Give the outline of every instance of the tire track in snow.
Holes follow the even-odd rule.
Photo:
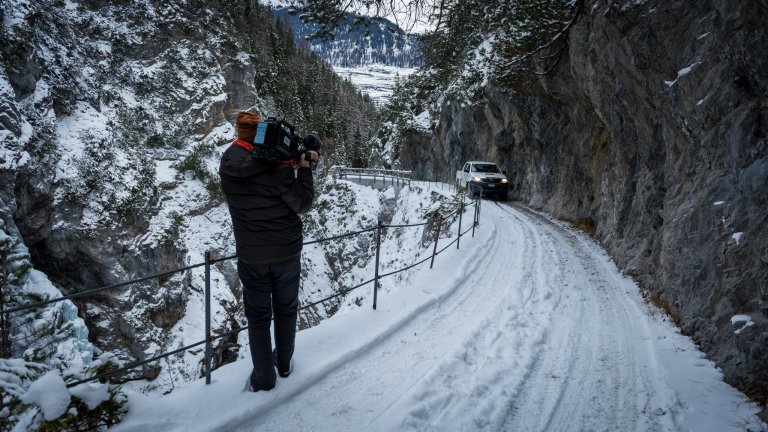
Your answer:
[[[485,221],[492,220],[507,242],[512,241],[516,254],[503,256],[501,261],[493,261],[487,266],[491,275],[484,275],[484,283],[497,287],[505,286],[509,294],[499,301],[491,314],[456,347],[451,355],[443,361],[391,411],[408,413],[402,421],[388,424],[381,430],[444,430],[445,425],[451,425],[452,430],[497,430],[499,418],[506,409],[506,401],[514,398],[534,361],[546,331],[544,323],[548,322],[553,304],[560,302],[556,291],[549,289],[560,276],[560,270],[547,262],[547,252],[555,249],[551,236],[539,235],[535,227],[529,224],[513,224],[498,205],[481,219]]]
[[[566,272],[570,281],[563,285],[568,294],[559,306],[545,348],[525,386],[520,399],[511,402],[508,414],[501,424],[504,430],[534,430],[538,431],[627,430],[644,431],[677,430],[674,420],[652,409],[652,390],[657,379],[652,367],[648,371],[648,365],[653,363],[652,348],[641,341],[651,339],[647,327],[635,323],[645,323],[645,318],[638,308],[628,308],[617,270],[606,266],[607,259],[591,241],[527,209],[516,207],[517,213],[532,221],[538,221],[542,229],[561,239],[560,258],[570,256]]]
[[[675,415],[690,415],[691,404],[683,404],[665,382],[668,364],[658,364],[658,349],[647,313],[630,291],[638,288],[622,276],[597,244],[582,234],[520,206],[487,205],[481,217],[482,229],[492,228],[487,243],[476,245],[458,283],[352,353],[269,405],[250,412],[254,417],[229,421],[226,430],[249,430],[489,431],[670,431],[685,430]]]
[[[507,431],[749,431],[767,430],[755,415],[760,410],[722,380],[722,376],[692,342],[656,317],[651,319],[635,284],[622,276],[597,244],[580,233],[525,208],[488,204],[482,213],[479,238],[468,239],[466,250],[446,252],[449,258],[437,259],[435,269],[411,274],[412,286],[404,285],[382,297],[378,311],[351,310],[299,335],[296,370],[289,380],[279,380],[276,390],[252,395],[239,390],[247,374],[241,364],[225,365],[209,387],[199,380],[169,395],[168,399],[140,398],[131,401],[132,420],[114,428],[125,431],[163,430],[322,431],[326,430]]]
[[[348,356],[345,363],[338,365],[324,377],[318,377],[300,391],[287,396],[291,397],[274,403],[269,411],[259,410],[258,417],[237,424],[233,422],[223,425],[230,429],[240,427],[244,430],[284,430],[286,426],[286,410],[292,413],[288,422],[293,430],[316,430],[316,419],[331,416],[338,430],[352,430],[368,425],[412,387],[437,363],[443,358],[452,347],[444,343],[475,327],[476,323],[488,314],[489,303],[475,292],[465,287],[477,287],[491,293],[494,287],[484,283],[489,273],[484,270],[488,256],[499,261],[500,237],[495,231],[497,226],[491,224],[490,243],[476,245],[470,254],[477,255],[470,260],[470,267],[459,284],[445,295],[419,309],[418,313],[401,323],[388,334],[376,339],[373,343],[356,351],[354,356]],[[369,406],[359,403],[362,399],[373,404]],[[507,248],[509,254],[514,250]]]

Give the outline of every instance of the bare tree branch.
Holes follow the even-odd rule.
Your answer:
[[[405,32],[412,32],[418,24],[427,25],[431,20],[435,0],[416,0],[412,1],[400,0],[293,0],[292,7],[302,13],[302,21],[318,23],[321,27],[316,37],[325,37],[332,36],[337,30],[337,26],[340,19],[345,13],[354,13],[366,16],[366,25],[376,18],[383,18],[391,21]],[[441,0],[441,11],[444,5],[447,0]]]

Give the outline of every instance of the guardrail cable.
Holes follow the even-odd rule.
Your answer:
[[[392,275],[405,271],[424,263],[432,258],[431,255],[422,260],[408,266],[404,268],[381,275],[380,274],[380,278],[386,277]]]
[[[376,306],[376,295],[378,288],[378,281],[383,278],[409,270],[430,260],[434,263],[434,258],[454,244],[459,242],[461,237],[471,231],[473,232],[479,221],[480,207],[480,199],[474,199],[467,203],[463,199],[459,208],[445,216],[437,214],[434,219],[422,223],[386,225],[380,222],[375,227],[331,237],[313,240],[302,244],[308,245],[341,239],[378,230],[377,237],[377,259],[379,254],[381,230],[388,228],[404,228],[425,226],[436,221],[436,235],[434,249],[430,255],[421,260],[403,268],[383,274],[379,274],[379,259],[376,260],[376,277],[349,288],[344,288],[329,296],[302,306],[297,310],[302,311],[326,302],[337,297],[341,296],[374,282],[374,310]],[[205,266],[206,280],[206,302],[210,301],[210,269],[213,264],[237,258],[235,255],[214,259],[210,257],[210,252],[206,252],[204,262],[128,281],[83,291],[69,295],[43,301],[2,310],[0,314],[8,315],[12,313],[98,293],[109,290],[123,287],[133,284],[163,277]],[[103,373],[67,384],[68,388],[109,377],[174,355],[202,345],[206,345],[204,362],[205,366],[206,383],[210,383],[212,354],[210,348],[213,341],[247,330],[249,326],[245,326],[224,333],[213,335],[207,329],[205,340],[200,341],[162,354]],[[437,252],[437,246],[440,236],[440,229],[446,219],[458,212],[465,212],[468,204],[475,204],[472,226],[465,231],[461,233],[461,219],[459,219],[459,231],[456,238]],[[206,307],[206,329],[210,324],[210,312]],[[405,179],[406,172],[394,172],[401,178]],[[407,180],[410,181],[410,172],[407,172]]]
[[[378,228],[376,227],[366,229],[362,230],[356,232],[348,233],[332,237],[320,239],[315,240],[303,243],[304,246],[319,243],[335,240],[356,235],[363,233],[374,231]]]
[[[429,224],[429,222],[424,222],[422,223],[413,224],[393,225],[384,225],[381,227],[386,228],[404,228],[411,227],[424,226]]]
[[[76,386],[82,384],[98,380],[139,367],[144,365],[191,349],[206,343],[206,341],[204,340],[156,356],[121,367],[120,368],[74,382],[66,384],[67,388],[71,388]]]
[[[145,281],[183,272],[192,269],[205,266],[205,263],[197,263],[199,264],[190,265],[182,268],[147,276],[137,279],[106,286],[83,291],[69,295],[21,306],[16,307],[0,311],[0,314],[8,314],[24,310],[36,308],[50,304],[97,293]]]

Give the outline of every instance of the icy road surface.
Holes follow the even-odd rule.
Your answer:
[[[766,428],[755,416],[758,408],[722,381],[720,373],[666,317],[645,305],[634,282],[623,277],[598,245],[583,234],[522,207],[485,201],[476,238],[462,237],[461,250],[448,250],[437,258],[434,269],[423,266],[401,287],[380,295],[378,311],[368,307],[333,317],[317,327],[298,333],[295,372],[270,392],[246,393],[241,390],[251,367],[247,359],[216,370],[212,386],[196,382],[160,400],[149,398],[133,400],[129,416],[117,429],[138,431],[149,427],[161,430],[320,431],[384,430],[389,431],[760,431]]]

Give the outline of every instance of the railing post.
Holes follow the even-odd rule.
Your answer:
[[[439,239],[440,231],[441,227],[442,217],[439,215],[437,215],[437,232],[431,261],[430,265],[430,269],[434,268],[433,267],[434,261],[436,255],[436,251]]]
[[[473,218],[473,225],[472,234],[472,238],[474,238],[475,232],[475,228],[477,227],[478,223],[478,218],[477,220],[478,212],[478,203],[479,202],[475,201],[475,206]]]
[[[211,300],[210,277],[211,251],[206,251],[205,254],[205,342],[205,368],[206,384],[211,384],[211,366],[212,358],[211,335]]]
[[[462,228],[461,230],[462,224],[462,219],[464,208],[464,204],[463,197],[460,205],[459,214],[458,239],[457,237],[457,251],[459,248],[460,240],[462,233]]]
[[[374,289],[373,298],[373,309],[376,310],[377,306],[377,293],[379,285],[379,273],[380,251],[381,237],[381,233],[383,226],[383,221],[379,220],[376,233],[376,246],[375,269]]]
[[[481,211],[482,205],[483,191],[481,186],[479,197],[478,200],[478,214],[477,219],[479,225]]]

